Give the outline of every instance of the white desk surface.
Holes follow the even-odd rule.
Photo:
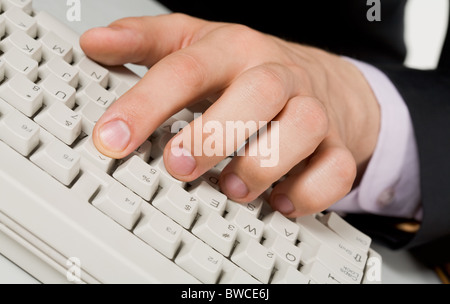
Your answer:
[[[69,22],[66,17],[67,10],[69,9],[65,1],[43,0],[34,0],[34,6],[36,10],[45,10],[67,24],[80,34],[92,27],[106,25],[119,18],[130,16],[155,15],[168,12],[163,6],[151,0],[81,0],[81,21],[77,22]],[[380,245],[373,244],[373,248],[383,257],[382,279],[383,283],[409,283],[413,284],[434,283],[440,283],[439,279],[433,271],[426,268],[415,260],[407,251],[392,251]],[[0,256],[0,284],[11,283],[39,283],[36,280],[1,255]],[[133,70],[141,75],[146,70],[133,66]]]

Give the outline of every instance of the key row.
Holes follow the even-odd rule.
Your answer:
[[[292,243],[286,236],[278,235],[271,240],[264,240],[262,244],[253,238],[239,238],[239,233],[247,233],[253,222],[254,218],[242,210],[236,214],[242,216],[246,215],[247,224],[243,225],[231,217],[226,220],[215,213],[200,217],[190,232],[158,209],[145,216],[138,224],[134,231],[137,236],[175,262],[187,270],[206,283],[215,283],[220,273],[220,268],[215,267],[228,259],[260,281],[266,283],[270,281],[274,282],[307,283],[315,282],[326,283],[360,283],[363,278],[364,269],[357,266],[330,248],[326,242],[319,244],[308,244],[309,239],[302,240],[297,244]],[[265,216],[264,222],[265,226],[270,226],[269,220],[277,217],[285,219],[275,211]],[[183,236],[191,234],[203,242],[199,243],[193,239],[184,240]],[[203,269],[209,265],[210,269],[205,274]],[[307,217],[321,224],[315,217]],[[193,262],[197,269],[190,268]],[[264,232],[272,228],[265,227]],[[211,266],[210,261],[216,261]],[[309,230],[315,230],[312,226]],[[275,271],[275,277],[271,277]],[[206,243],[208,247],[201,243]]]
[[[21,75],[16,75],[11,79],[0,87],[0,97],[6,101],[28,117],[32,117],[40,110],[39,114],[34,117],[34,121],[69,146],[80,136],[82,131],[86,134],[91,134],[96,122],[116,98],[114,94],[105,90],[95,83],[91,83],[75,96],[75,90],[67,85],[64,89],[63,84],[58,83],[57,79],[51,76],[44,80],[38,86]],[[74,106],[76,99],[81,105],[74,110],[69,106]],[[29,153],[35,146],[30,145],[30,150],[23,153]]]
[[[2,69],[1,71],[2,79],[5,77],[9,79],[18,74],[22,75],[32,82],[36,82],[38,79],[44,79],[49,75],[54,75],[60,82],[75,88],[79,86],[85,86],[92,82],[96,83],[105,89],[109,83],[109,71],[86,57],[83,57],[73,66],[62,59],[58,57],[52,57],[39,66],[39,62],[15,50],[8,50],[5,54],[0,57]]]
[[[4,12],[9,10],[13,8],[17,8],[22,10],[23,11],[27,14],[31,14],[33,10],[32,1],[33,0],[1,0],[0,3],[0,10]]]

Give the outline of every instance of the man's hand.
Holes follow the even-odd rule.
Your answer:
[[[380,125],[380,112],[376,98],[361,73],[350,62],[321,50],[285,41],[256,31],[242,25],[210,22],[180,14],[152,17],[129,18],[116,21],[108,27],[92,29],[81,37],[81,46],[88,56],[106,65],[119,65],[127,63],[141,64],[151,68],[140,82],[113,104],[97,123],[93,135],[94,143],[103,154],[116,158],[124,157],[136,149],[168,118],[182,109],[198,101],[208,98],[215,101],[201,117],[203,126],[209,122],[221,125],[225,131],[226,121],[265,122],[278,121],[279,163],[272,167],[260,166],[262,156],[249,153],[233,159],[220,176],[220,188],[230,198],[239,202],[247,202],[254,199],[282,177],[287,177],[275,186],[270,197],[270,205],[290,218],[322,211],[346,195],[362,175],[376,145]],[[196,179],[227,156],[227,151],[240,147],[244,142],[225,143],[221,148],[224,152],[209,156],[204,153],[200,156],[195,156],[191,133],[194,129],[192,121],[190,129],[185,129],[169,142],[164,152],[164,160],[168,172],[178,179],[188,181]],[[204,142],[211,133],[204,133]],[[275,132],[269,125],[267,132]]]

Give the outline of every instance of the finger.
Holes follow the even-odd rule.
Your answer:
[[[148,138],[153,131],[169,117],[197,100],[201,100],[223,89],[253,61],[242,54],[239,60],[235,60],[240,51],[232,42],[237,32],[219,28],[214,34],[208,35],[190,46],[173,53],[165,57],[153,66],[141,80],[141,81],[114,103],[110,108],[99,120],[94,128],[93,139],[96,146],[101,153],[114,158],[123,158],[133,151]]]
[[[84,52],[93,59],[101,63],[108,65],[120,65],[128,63],[133,63],[147,66],[149,67],[167,55],[187,46],[192,43],[201,38],[204,32],[200,32],[200,29],[204,27],[210,29],[205,25],[209,24],[213,28],[218,25],[199,19],[180,14],[172,14],[168,15],[124,18],[116,21],[106,27],[93,28],[84,33],[80,38],[80,44]]]
[[[345,196],[351,189],[356,176],[356,164],[353,156],[349,150],[338,140],[327,138],[319,147],[302,171],[292,174],[274,188],[270,197],[270,201],[272,208],[279,211],[289,217],[296,217],[323,211],[324,210]]]
[[[246,202],[253,200],[280,178],[288,173],[292,168],[312,154],[325,137],[328,131],[328,121],[324,108],[318,100],[308,97],[298,96],[291,99],[282,111],[269,126],[267,133],[262,133],[256,141],[250,142],[246,149],[245,155],[241,157],[235,157],[229,165],[223,170],[220,180],[220,185],[225,194],[235,201]],[[257,145],[258,154],[251,153],[252,146]]]
[[[195,120],[188,126],[167,145],[165,151],[165,162],[167,170],[176,178],[188,181],[195,179],[227,156],[231,154],[244,144],[249,137],[274,118],[282,110],[286,103],[299,89],[293,73],[286,67],[276,64],[264,64],[248,70],[238,77],[215,103],[200,117]],[[192,166],[188,167],[182,165],[186,163],[186,158],[191,160]],[[180,151],[181,147],[185,151]]]

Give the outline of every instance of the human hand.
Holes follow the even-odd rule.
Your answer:
[[[277,166],[260,166],[263,156],[246,153],[241,157],[235,157],[223,171],[220,178],[221,189],[229,197],[238,202],[247,202],[254,199],[282,177],[287,177],[275,186],[270,197],[271,206],[287,216],[294,217],[322,211],[346,195],[357,182],[369,161],[377,142],[380,120],[380,112],[376,98],[361,73],[350,63],[342,58],[318,49],[286,41],[256,31],[242,25],[210,22],[180,14],[171,14],[154,17],[127,18],[116,21],[108,27],[89,30],[81,37],[80,44],[87,55],[105,65],[140,64],[150,68],[141,81],[113,104],[97,123],[93,133],[93,140],[99,151],[114,158],[123,158],[140,146],[165,120],[182,109],[198,101],[208,98],[215,101],[201,117],[203,127],[208,124],[225,127],[226,122],[279,122],[276,137],[278,160]],[[224,153],[194,155],[193,126],[191,122],[191,128],[183,130],[168,143],[164,152],[164,159],[167,171],[179,180],[192,181],[200,176],[244,143],[245,139],[226,141],[220,149]],[[203,129],[202,145],[212,135]],[[275,132],[269,125],[267,135]]]

